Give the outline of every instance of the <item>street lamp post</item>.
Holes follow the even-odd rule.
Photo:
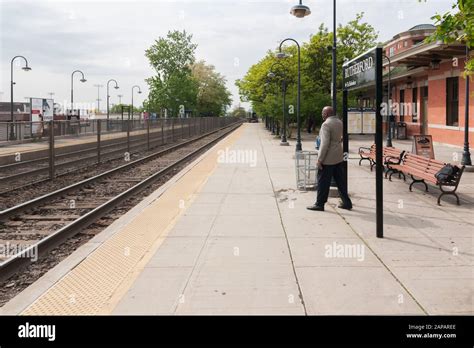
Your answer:
[[[336,15],[336,0],[333,0],[333,34],[332,57],[332,84],[331,88],[332,100],[332,107],[335,115],[337,113],[337,91],[336,87],[337,71],[337,48]],[[302,0],[300,0],[298,5],[293,6],[290,12],[293,15],[298,18],[302,18],[311,14],[310,8],[302,4]]]
[[[25,66],[21,68],[25,71],[30,71],[31,69],[28,64],[28,63],[27,59],[23,56],[20,55],[13,57],[11,61],[11,109],[10,107],[11,113],[10,121],[11,123],[9,140],[15,140],[16,138],[14,130],[14,86],[15,82],[13,80],[13,64],[16,58],[22,58],[25,62]]]
[[[464,143],[462,160],[461,164],[471,166],[472,164],[470,151],[469,146],[469,92],[470,94],[469,87],[469,82],[470,76],[466,75],[465,78],[466,79],[465,86],[465,121],[464,128],[465,126],[464,137]],[[466,42],[466,65],[469,58],[469,48]]]
[[[84,83],[88,80],[86,80],[83,72],[79,70],[76,70],[72,72],[71,77],[71,117],[74,111],[74,104],[73,106],[74,100],[74,74],[79,73],[83,76],[82,77],[80,80],[80,82]]]
[[[101,87],[102,89],[103,85],[97,84],[93,86],[96,87],[98,91],[97,98],[97,113],[100,114],[100,100],[101,102],[100,95],[100,89]]]
[[[297,132],[296,151],[302,151],[301,136],[301,130],[300,107],[300,98],[301,82],[300,59],[300,45],[296,40],[291,38],[287,38],[282,41],[279,46],[279,53],[277,54],[277,58],[284,58],[288,56],[281,51],[283,43],[287,41],[293,41],[297,45],[298,53],[298,67],[297,90]]]
[[[388,117],[387,132],[386,147],[393,147],[392,140],[392,118],[391,97],[391,61],[389,57],[384,54],[383,57],[388,60],[388,91],[387,95]]]
[[[106,99],[107,111],[107,131],[109,128],[109,123],[110,109],[109,102],[110,98],[109,91],[109,86],[110,82],[114,82],[115,84],[114,88],[117,89],[119,88],[117,81],[115,79],[111,79],[107,81],[107,95]]]
[[[133,92],[135,88],[138,88],[138,93],[140,94],[142,93],[140,87],[138,85],[134,85],[132,88],[131,105],[131,107],[132,111],[131,109],[132,115],[131,113],[132,117],[131,115],[132,121],[134,117],[133,100]]]
[[[336,21],[336,0],[333,0],[333,36],[332,59],[332,105],[334,113],[334,115],[337,115],[337,90],[336,86],[337,78],[337,50]]]
[[[282,81],[282,86],[283,112],[283,125],[280,145],[283,146],[288,146],[289,144],[286,137],[286,84],[286,75],[283,71],[281,74],[283,78]],[[279,63],[274,63],[270,68],[270,72],[268,73],[268,77],[273,78],[277,75],[276,74],[272,72],[273,67],[276,65],[283,67],[283,65]]]

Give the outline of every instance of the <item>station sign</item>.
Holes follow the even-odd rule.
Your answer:
[[[367,85],[374,82],[376,77],[375,72],[375,56],[376,48],[373,48],[368,51],[349,61],[343,64],[342,68],[343,72],[343,87],[348,90]]]
[[[418,155],[426,157],[426,158],[435,159],[434,152],[432,137],[431,135],[414,135],[413,137],[412,152]]]
[[[54,103],[53,99],[35,98],[30,98],[31,114],[31,122],[45,121],[49,121],[53,120],[54,112]]]

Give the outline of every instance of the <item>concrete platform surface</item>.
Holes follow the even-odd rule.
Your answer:
[[[474,187],[471,176],[466,176],[461,189],[464,202],[460,207],[447,203],[437,208],[434,198],[419,192],[409,193],[405,183],[386,181],[386,238],[382,240],[374,237],[374,175],[365,167],[359,167],[352,159],[350,163],[350,189],[356,207],[352,212],[341,211],[334,207],[338,200],[332,198],[325,213],[307,211],[305,207],[314,201],[316,193],[295,191],[293,147],[283,147],[259,125],[247,125],[243,135],[230,150],[243,153],[247,150],[255,152],[256,163],[223,163],[212,174],[196,200],[172,230],[164,243],[114,310],[115,314],[364,314],[440,314],[473,313],[473,265],[474,255],[471,225]],[[313,142],[307,141],[305,148],[310,149]],[[405,202],[404,208],[399,208],[400,200]],[[442,149],[443,154],[453,150]]]
[[[306,207],[315,201],[316,192],[295,190],[294,140],[289,147],[278,146],[279,140],[268,133],[261,124],[244,124],[230,139],[220,143],[170,188],[169,197],[161,196],[119,228],[136,232],[132,245],[139,244],[141,234],[156,242],[142,248],[144,253],[132,264],[126,264],[128,279],[121,278],[107,296],[100,297],[106,303],[96,303],[98,310],[88,309],[88,314],[252,314],[329,315],[407,315],[474,314],[474,244],[473,239],[474,173],[465,173],[459,188],[462,204],[458,207],[449,197],[439,207],[436,203],[436,188],[427,193],[417,189],[409,193],[408,184],[396,178],[392,183],[384,179],[385,239],[375,238],[375,176],[366,165],[359,166],[355,152],[358,146],[370,144],[371,139],[359,139],[351,141],[351,154],[349,162],[349,191],[354,203],[353,211],[338,210],[338,198],[330,198],[325,212],[307,211]],[[179,206],[179,214],[175,213],[164,231],[158,221],[167,219],[167,212],[159,200],[165,200],[166,204]],[[42,299],[41,295],[23,314],[62,314],[38,306]],[[77,283],[70,279],[66,292],[48,291],[55,301],[69,292],[77,292]],[[51,288],[73,276],[73,272],[100,250],[100,247]],[[445,155],[453,152],[452,148],[439,145],[437,150]],[[309,139],[302,144],[305,150],[313,149],[313,141]]]

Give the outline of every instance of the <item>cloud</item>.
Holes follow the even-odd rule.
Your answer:
[[[328,27],[332,27],[332,0],[303,0],[312,10],[311,16],[303,19],[296,19],[289,14],[289,9],[298,0],[170,0],[126,1],[122,0],[78,1],[69,0],[55,1],[0,1],[0,23],[1,77],[9,76],[9,60],[16,54],[26,55],[34,69],[30,74],[15,74],[19,82],[15,88],[18,94],[29,95],[40,95],[51,89],[57,93],[57,98],[67,98],[69,76],[73,69],[83,69],[91,85],[81,87],[83,99],[92,101],[96,98],[97,90],[91,87],[93,83],[103,83],[110,77],[116,78],[125,89],[124,94],[129,95],[129,86],[138,83],[146,90],[143,80],[153,74],[143,52],[159,37],[174,29],[185,29],[194,35],[194,41],[198,44],[197,57],[215,65],[217,70],[224,75],[233,94],[234,104],[238,104],[238,91],[234,84],[235,79],[242,77],[250,66],[258,61],[270,49],[275,49],[279,41],[287,37],[292,37],[303,42],[323,23]],[[451,0],[431,0],[426,3],[415,0],[337,0],[337,20],[343,24],[354,18],[357,12],[365,12],[365,20],[372,24],[380,33],[380,40],[386,40],[416,24],[428,22],[433,14],[450,10]],[[1,79],[0,91],[8,91],[9,79]]]

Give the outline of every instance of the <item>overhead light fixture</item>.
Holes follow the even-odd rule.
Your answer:
[[[308,6],[303,5],[301,0],[299,4],[292,7],[289,13],[298,18],[303,18],[311,14],[311,12]]]

